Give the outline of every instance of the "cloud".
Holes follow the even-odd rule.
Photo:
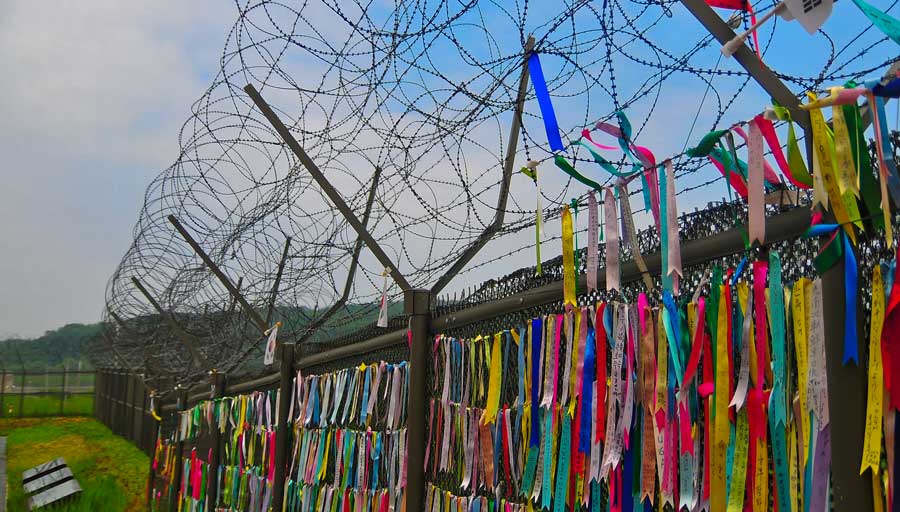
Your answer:
[[[0,236],[4,241],[0,264],[0,334],[35,335],[68,322],[96,322],[102,309],[105,282],[130,242],[131,232],[147,183],[178,155],[178,131],[188,114],[191,103],[201,95],[218,66],[222,44],[237,11],[219,2],[107,1],[90,2],[6,2],[0,22],[0,63],[6,71],[1,76],[0,152],[4,155],[0,193]]]

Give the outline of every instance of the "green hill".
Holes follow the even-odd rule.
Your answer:
[[[42,336],[32,339],[12,339],[0,340],[0,362],[7,370],[19,370],[24,364],[25,370],[41,370],[49,368],[62,368],[67,362],[70,368],[76,367],[80,361],[83,368],[90,368],[90,364],[82,352],[82,348],[89,340],[100,332],[101,324],[69,324],[52,331],[48,331]]]

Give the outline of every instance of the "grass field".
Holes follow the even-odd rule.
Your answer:
[[[64,416],[90,416],[93,412],[94,394],[67,395],[61,412],[60,406],[60,395],[24,395],[22,402],[23,417]],[[8,395],[3,398],[0,408],[5,418],[14,418],[19,416],[19,409],[20,405],[19,396],[12,396]]]
[[[25,470],[58,457],[63,457],[84,491],[80,499],[59,507],[46,509],[56,511],[136,511],[145,509],[145,488],[149,465],[149,459],[145,454],[125,440],[115,435],[107,428],[91,418],[52,418],[0,419],[0,436],[8,436],[8,475],[9,497],[7,510],[14,511],[27,510],[20,474]]]

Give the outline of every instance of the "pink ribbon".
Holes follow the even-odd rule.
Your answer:
[[[812,187],[796,180],[793,176],[789,165],[782,150],[781,145],[774,127],[773,123],[762,115],[757,115],[753,120],[759,128],[771,151],[783,175],[795,186],[802,189],[810,189]]]
[[[763,159],[763,165],[766,181],[775,184],[780,183],[780,180],[768,162]],[[731,129],[740,136],[749,147],[750,140],[747,134],[740,125],[736,125]],[[737,165],[736,161],[734,165]]]
[[[755,119],[750,122],[750,135],[748,141],[748,206],[749,240],[751,244],[756,240],[762,245],[765,241],[765,192],[763,182],[763,172],[765,161],[763,156],[762,133]]]

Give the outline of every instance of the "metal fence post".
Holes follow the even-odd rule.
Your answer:
[[[27,372],[26,372],[23,367],[22,371],[21,384],[19,396],[18,416],[20,419],[23,415],[24,401],[24,390],[26,383],[26,376]]]
[[[64,415],[64,410],[65,410],[64,406],[66,397],[66,385],[67,371],[67,367],[64,366],[62,378],[62,382],[60,402],[60,416]]]
[[[149,463],[149,474],[147,488],[147,510],[151,510],[151,506],[154,495],[154,491],[156,483],[156,469],[154,465],[155,461],[157,445],[156,444],[159,438],[159,424],[154,422],[156,429],[156,438],[153,442],[153,448]],[[146,388],[144,390],[144,409],[146,412],[146,403],[149,397]]]
[[[103,385],[101,389],[103,408],[103,421],[106,426],[112,430],[110,421],[111,413],[111,405],[108,390],[109,383],[111,379],[109,370],[103,373]]]
[[[407,485],[406,490],[407,510],[420,510],[424,507],[425,485],[425,474],[424,469],[426,436],[426,380],[428,356],[430,317],[430,290],[414,289],[404,293],[405,310],[410,316],[411,342],[409,360],[409,380],[407,430]]]
[[[172,511],[178,510],[178,502],[179,504],[183,467],[183,461],[184,441],[181,437],[178,425],[180,425],[180,413],[186,409],[187,393],[187,389],[179,389],[176,394],[177,398],[176,407],[176,433],[175,464],[173,476],[173,488],[169,498],[169,510]]]
[[[207,496],[208,497],[207,510],[215,510],[218,504],[218,484],[219,486],[218,472],[221,456],[221,433],[216,424],[210,432],[212,451],[209,463],[210,467],[209,472]],[[222,397],[224,392],[226,376],[222,373],[217,372],[214,368],[211,375],[212,384],[211,397],[213,401]]]
[[[100,386],[101,380],[100,376],[101,374],[100,370],[96,370],[94,378],[94,388],[93,393],[94,397],[93,414],[94,418],[102,423],[104,421],[102,419],[100,399]]]
[[[288,438],[291,429],[288,422],[293,373],[293,365],[295,344],[282,342],[279,346],[280,356],[280,385],[279,389],[281,394],[277,416],[275,467],[272,509],[277,511],[282,509],[285,488],[287,455],[290,445]]]
[[[131,372],[128,372],[123,375],[125,382],[123,393],[123,407],[125,408],[124,421],[124,437],[130,441],[134,441],[134,419],[133,396],[133,388],[134,380]]]
[[[846,297],[844,287],[844,264],[842,260],[822,275],[822,290],[828,396],[830,415],[832,490],[832,510],[839,512],[848,511],[868,512],[874,510],[871,475],[868,471],[861,476],[858,469],[862,456],[865,431],[867,392],[866,358],[862,352],[859,356],[861,364],[842,365],[844,337],[844,301]]]
[[[5,408],[5,400],[6,380],[7,374],[5,368],[2,371],[2,381],[0,381],[0,417],[6,417]]]

